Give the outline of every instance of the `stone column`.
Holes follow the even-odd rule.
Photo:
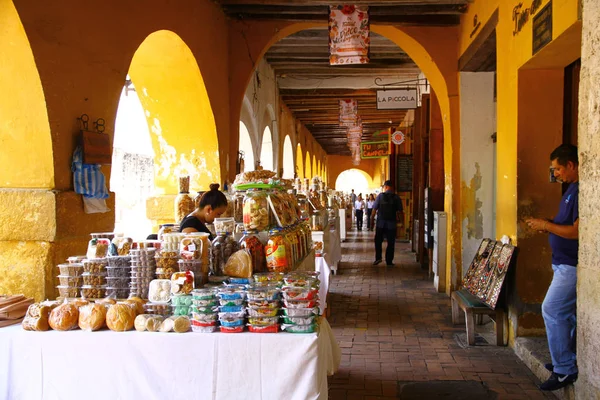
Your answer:
[[[598,240],[600,236],[600,177],[600,101],[597,90],[600,86],[600,53],[598,49],[600,42],[600,3],[595,0],[583,0],[582,63],[579,98],[579,153],[580,167],[579,234],[580,244],[578,269],[577,312],[578,352],[579,379],[576,385],[576,397],[582,399],[598,398],[600,394],[600,315],[600,246]]]

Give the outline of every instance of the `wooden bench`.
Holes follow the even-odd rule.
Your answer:
[[[475,322],[480,326],[483,322],[483,315],[487,315],[495,322],[496,338],[496,345],[501,346],[506,345],[504,331],[507,325],[506,314],[502,308],[498,306],[494,311],[465,289],[454,291],[451,296],[452,312],[452,324],[460,324],[460,310],[463,309],[465,316],[468,345],[475,345]]]

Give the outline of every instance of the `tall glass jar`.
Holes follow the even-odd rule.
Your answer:
[[[265,247],[258,235],[258,231],[246,231],[243,236],[240,240],[240,248],[245,249],[249,252],[252,258],[253,268],[253,273],[258,273],[267,272],[267,265],[265,251]]]
[[[243,223],[244,196],[244,192],[236,192],[232,199],[233,205],[233,216],[236,223]]]
[[[245,230],[250,231],[250,230],[265,231],[270,228],[270,216],[267,198],[268,193],[266,191],[258,190],[248,190],[244,199],[243,220]]]
[[[220,234],[213,240],[211,248],[211,266],[213,275],[224,276],[224,268],[230,256],[234,253],[239,250],[239,243],[235,241],[232,235],[224,233]]]
[[[286,273],[290,271],[292,267],[291,260],[291,251],[289,243],[279,229],[272,229],[269,234],[269,238],[265,250],[267,263],[267,267],[270,272],[281,272]]]
[[[184,176],[179,178],[179,193],[175,199],[174,206],[174,215],[176,223],[178,224],[189,214],[194,211],[195,207],[195,203],[193,199],[189,196],[189,176]]]

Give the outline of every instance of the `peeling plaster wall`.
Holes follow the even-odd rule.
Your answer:
[[[580,81],[579,116],[580,199],[579,204],[580,223],[579,227],[580,243],[578,273],[577,308],[578,335],[577,339],[578,351],[579,379],[575,386],[577,399],[591,399],[600,397],[600,323],[600,271],[598,237],[600,237],[600,176],[600,143],[598,139],[600,132],[600,104],[598,96],[598,87],[600,87],[600,54],[598,50],[600,43],[600,3],[596,0],[583,0],[582,68]]]
[[[494,206],[495,200],[494,195],[495,175],[494,160],[495,146],[491,137],[496,130],[495,117],[496,104],[494,100],[494,72],[471,73],[463,71],[460,75],[461,123],[461,185],[462,247],[463,277],[482,239],[488,237],[494,238]]]

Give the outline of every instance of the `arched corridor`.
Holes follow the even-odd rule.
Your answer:
[[[492,335],[485,333],[489,326],[478,327],[480,345],[467,348],[464,324],[454,326],[451,321],[450,302],[447,296],[436,292],[428,278],[427,271],[420,268],[408,243],[395,243],[395,267],[389,268],[382,264],[374,266],[373,232],[352,231],[342,247],[342,261],[330,289],[330,314],[328,318],[342,351],[342,359],[339,371],[329,379],[329,398],[333,400],[369,399],[486,399],[542,399],[555,397],[539,391],[536,385],[540,382],[510,348],[495,346]]]

